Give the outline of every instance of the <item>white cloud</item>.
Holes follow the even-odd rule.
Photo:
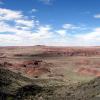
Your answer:
[[[63,37],[66,36],[67,31],[63,29],[58,30],[56,31],[59,35]]]
[[[36,32],[27,31],[19,30],[14,30],[15,31],[16,34],[5,34],[7,35],[3,34],[0,34],[0,45],[34,45],[38,43],[38,42],[40,43],[42,43],[38,41],[40,41],[44,40],[45,39],[51,38],[53,35],[52,31],[51,33],[50,30],[51,28],[47,26],[40,26],[37,30]],[[12,31],[14,31],[12,30],[7,30],[11,32]]]
[[[39,0],[45,4],[49,5],[50,4],[52,3],[50,2],[54,0]]]
[[[40,26],[37,30],[37,31],[32,34],[32,38],[36,40],[37,38],[37,40],[41,39],[45,39],[52,38],[53,34],[53,32],[51,32],[51,27],[47,25],[45,26]]]
[[[23,16],[21,12],[22,11],[15,11],[8,9],[0,8],[0,20],[13,20],[22,18]]]
[[[62,34],[64,32],[60,31],[59,31],[61,36],[63,36],[63,37],[56,38],[52,40],[53,41],[49,43],[49,42],[46,44],[51,45],[56,45],[60,46],[58,45],[65,46],[94,46],[99,45],[100,47],[100,27],[96,28],[95,28],[91,31],[86,33],[78,34],[80,33],[76,34],[65,33],[67,34],[64,33],[64,37]]]
[[[63,28],[68,30],[69,29],[77,29],[81,28],[72,24],[65,24],[62,26]]]
[[[96,14],[95,16],[94,14],[94,18],[100,18],[100,14]]]
[[[33,12],[33,13],[38,11],[38,10],[34,8],[30,11],[32,12]]]
[[[76,36],[79,38],[85,41],[96,41],[100,42],[100,28],[96,28],[94,29],[92,30],[94,31],[80,35]]]
[[[0,8],[0,45],[4,46],[13,45],[34,45],[38,44],[55,45],[69,45],[67,46],[75,45],[81,45],[79,46],[86,45],[95,45],[100,44],[100,27],[96,28],[95,28],[91,31],[87,33],[80,33],[72,34],[69,32],[75,30],[75,31],[83,29],[83,27],[71,24],[66,24],[62,25],[60,29],[55,30],[54,28],[49,25],[41,25],[39,21],[34,18],[35,19],[30,19],[29,17],[24,15],[21,11],[16,11],[8,9]]]
[[[34,27],[35,24],[33,23],[35,23],[34,20],[24,20],[26,19],[22,20],[24,19],[18,19],[20,20],[16,20],[16,24],[19,25],[21,25],[29,27]]]
[[[51,37],[52,35],[51,36],[52,32],[50,31],[51,29],[52,28],[48,25],[43,25],[45,26],[39,25],[39,21],[35,19],[33,19],[29,20],[28,16],[24,16],[22,12],[20,11],[15,11],[13,10],[0,8],[0,45],[32,45],[38,41],[46,38],[46,39]],[[14,24],[11,24],[12,23]]]
[[[62,27],[65,29],[69,29],[73,27],[73,25],[71,24],[64,24]]]

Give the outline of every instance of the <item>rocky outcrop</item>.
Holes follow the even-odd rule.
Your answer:
[[[0,91],[1,93],[10,94],[14,94],[16,92],[17,88],[21,87],[22,86],[29,84],[32,84],[32,81],[29,79],[20,75],[19,73],[15,73],[7,69],[1,68],[0,69],[0,84],[1,82],[0,87]]]
[[[18,62],[20,63],[6,62],[8,61],[4,62],[6,61],[0,63],[0,66],[6,69],[7,69],[18,72],[21,74],[25,74],[25,75],[33,77],[37,77],[43,74],[50,73],[50,71],[49,67],[50,67],[53,65],[49,63],[44,62],[46,61],[38,60],[26,60],[28,61]]]

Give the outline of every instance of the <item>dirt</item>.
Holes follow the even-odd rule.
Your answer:
[[[11,82],[9,86],[11,90],[15,84],[18,89],[19,85],[22,87],[28,83],[29,86],[29,83],[25,80],[31,80],[31,85],[35,82],[37,86],[43,86],[42,89],[47,88],[40,93],[35,96],[37,100],[47,100],[45,99],[41,98],[43,97],[47,98],[47,94],[47,93],[51,94],[49,98],[48,100],[53,100],[54,96],[54,95],[58,95],[57,96],[54,100],[56,100],[61,97],[61,99],[59,100],[86,100],[89,98],[93,99],[92,98],[99,94],[100,91],[96,88],[95,89],[94,84],[97,81],[97,87],[100,88],[98,84],[99,84],[99,79],[93,80],[97,77],[100,77],[100,47],[55,47],[36,45],[38,46],[24,47],[0,47],[0,69],[4,69],[4,71],[9,73],[4,74],[5,77],[0,79],[5,86],[9,83],[6,84],[5,82]],[[32,97],[24,97],[27,98],[32,98],[29,100],[35,100],[33,95],[30,96]],[[85,92],[84,88],[89,87],[91,88],[90,90],[87,88]],[[53,89],[54,88],[51,93],[50,87],[51,85]],[[71,90],[70,90],[66,88],[71,87]],[[54,84],[57,84],[56,89]],[[6,91],[7,88],[8,87],[5,87],[5,91]],[[49,92],[44,92],[48,90],[49,88]],[[59,87],[59,83],[61,87],[60,89]],[[24,77],[26,79],[23,81]],[[87,95],[88,93],[92,95]],[[96,81],[93,83],[90,82]],[[0,71],[0,75],[2,75],[1,73]],[[18,82],[18,86],[16,82]],[[73,90],[75,87],[75,91]],[[28,100],[30,99],[26,99],[24,100]],[[47,86],[48,88],[44,87]],[[7,72],[9,71],[11,71],[11,72]],[[16,77],[16,78],[13,77],[17,76]],[[93,92],[94,94],[91,93]]]

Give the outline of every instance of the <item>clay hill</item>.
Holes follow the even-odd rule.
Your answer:
[[[0,47],[0,96],[1,100],[58,100],[59,97],[60,99],[61,100],[91,100],[95,97],[95,100],[97,99],[99,100],[100,98],[95,96],[100,94],[100,78],[99,80],[100,74],[100,47],[61,47],[49,46],[38,45],[34,46],[31,46],[27,47],[21,46],[23,47]]]

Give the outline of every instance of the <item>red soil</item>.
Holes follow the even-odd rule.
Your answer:
[[[9,69],[13,71],[14,71],[14,70],[19,72],[22,73],[23,73],[29,76],[36,76],[37,75],[38,76],[42,74],[49,73],[50,71],[49,66],[47,69],[46,65],[47,67],[48,63],[44,62],[41,60],[32,60],[30,61],[24,61],[21,63],[16,63],[4,62],[0,64],[2,66],[5,68]]]
[[[100,76],[100,68],[99,70],[95,68],[86,68],[82,67],[84,68],[79,68],[77,72],[81,74],[87,75]]]

